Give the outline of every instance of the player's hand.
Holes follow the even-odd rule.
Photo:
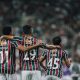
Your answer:
[[[2,36],[1,35],[0,40],[4,39],[4,36]]]
[[[40,45],[44,46],[46,44],[44,43],[40,43]]]
[[[40,48],[41,47],[44,45],[40,43],[38,44]]]
[[[44,70],[45,72],[47,69],[47,68],[40,60],[40,65]]]

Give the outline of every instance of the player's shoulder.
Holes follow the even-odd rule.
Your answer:
[[[17,48],[18,44],[21,44],[23,41],[23,37],[21,36],[14,36],[14,37],[11,41],[12,45],[16,46]]]
[[[67,55],[68,57],[69,53],[67,50],[66,50],[63,50],[63,55]]]
[[[32,39],[36,39],[38,38],[32,35],[31,37]]]
[[[32,40],[33,41],[38,43],[39,41],[38,42],[39,39],[37,37],[33,36],[31,36]]]
[[[15,37],[11,40],[14,41],[22,41],[23,39],[23,37],[21,36],[13,36]]]
[[[68,53],[68,50],[63,50],[63,53]]]

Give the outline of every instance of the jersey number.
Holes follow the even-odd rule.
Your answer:
[[[0,51],[0,63],[2,64],[4,61],[4,57],[5,55],[5,59],[8,64],[8,51],[5,51],[3,55],[3,51]]]
[[[60,58],[55,58],[54,60],[54,64],[53,64],[52,60],[53,62],[52,57],[49,61],[47,66],[51,69],[58,69],[59,67],[58,63],[59,59]],[[54,65],[56,66],[53,66]]]
[[[30,51],[29,55],[30,53],[30,59],[33,60],[34,60],[36,55],[36,51],[34,49],[32,54]],[[28,53],[26,53],[24,57],[24,60],[29,60]]]

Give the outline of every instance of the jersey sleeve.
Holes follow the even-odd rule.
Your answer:
[[[23,37],[15,36],[14,37],[12,40],[13,41],[22,41],[23,39]]]
[[[63,60],[68,59],[68,52],[64,50],[63,53],[63,57],[62,55]]]
[[[42,56],[45,56],[43,57],[47,56],[48,50],[46,49],[42,49]]]
[[[17,49],[18,45],[20,45],[23,40],[23,38],[21,37],[15,37],[12,39],[12,43]]]

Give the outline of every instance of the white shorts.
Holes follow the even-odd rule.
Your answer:
[[[0,74],[0,80],[6,80],[6,75],[2,74]]]
[[[16,73],[14,74],[6,74],[6,79],[9,80],[21,80],[21,74]]]
[[[21,80],[21,73],[15,73],[16,77],[16,80]]]
[[[50,75],[46,75],[48,76],[44,76],[46,77],[42,79],[44,80],[61,80],[56,76]]]
[[[16,74],[0,74],[0,80],[21,80],[19,79],[18,79]]]
[[[22,80],[40,80],[41,78],[41,72],[39,71],[23,71],[21,72],[22,78]]]

